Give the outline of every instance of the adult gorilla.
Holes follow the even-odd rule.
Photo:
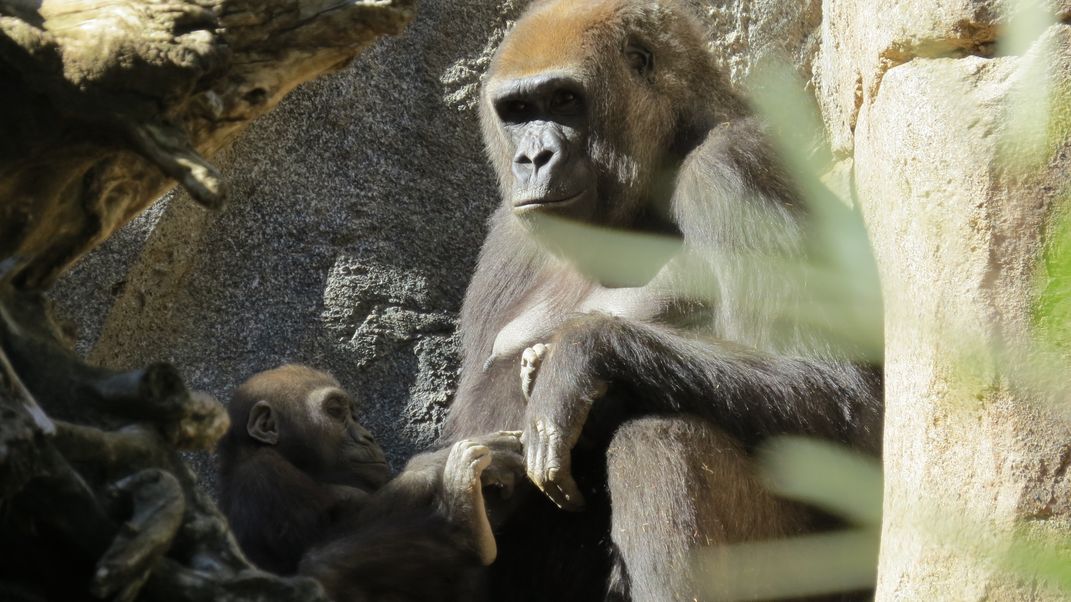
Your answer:
[[[814,515],[763,491],[749,453],[756,443],[776,433],[823,437],[876,453],[881,438],[881,368],[856,364],[823,330],[789,309],[809,295],[801,278],[755,271],[756,258],[783,265],[807,260],[807,212],[765,142],[761,128],[715,70],[696,22],[681,3],[665,0],[546,0],[535,2],[504,41],[492,65],[483,94],[482,119],[487,150],[500,179],[503,201],[495,214],[462,310],[463,378],[443,435],[445,442],[496,430],[524,429],[529,477],[547,496],[531,495],[499,533],[499,558],[493,568],[496,599],[565,600],[693,600],[699,595],[689,564],[696,546],[787,535],[814,528]],[[680,241],[679,253],[657,258],[655,269],[613,274],[590,267],[606,259],[582,240],[554,237],[553,217],[632,233],[657,233]]]

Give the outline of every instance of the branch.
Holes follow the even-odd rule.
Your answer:
[[[0,260],[16,256],[24,259],[10,280],[23,289],[46,289],[70,265],[151,204],[177,180],[201,204],[213,208],[221,206],[227,193],[221,175],[207,160],[254,119],[268,111],[299,84],[344,66],[379,36],[399,33],[412,16],[412,0],[0,0],[0,120]]]

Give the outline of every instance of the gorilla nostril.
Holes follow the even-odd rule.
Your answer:
[[[554,156],[554,152],[548,149],[543,149],[533,158],[531,160],[534,164],[537,169],[549,163]]]

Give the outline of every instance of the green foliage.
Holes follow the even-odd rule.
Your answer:
[[[1065,195],[1063,210],[1050,228],[1047,247],[1038,271],[1038,295],[1034,310],[1034,319],[1041,342],[1066,354],[1071,354],[1071,200]]]
[[[841,446],[800,437],[781,437],[767,443],[760,454],[763,477],[772,493],[819,507],[854,524],[854,528],[839,531],[771,541],[753,542],[718,547],[703,551],[697,558],[706,600],[762,600],[792,596],[817,595],[865,589],[873,586],[876,576],[880,534],[882,494],[882,475],[879,463]]]
[[[546,248],[569,261],[584,275],[596,281],[619,286],[641,286],[646,283],[674,256],[682,249],[682,242],[677,238],[660,235],[602,228],[571,220],[544,215],[529,217],[532,235]]]

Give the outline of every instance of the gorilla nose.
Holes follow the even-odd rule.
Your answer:
[[[513,173],[521,182],[532,184],[542,179],[552,177],[550,173],[561,160],[563,153],[562,145],[558,137],[546,131],[542,135],[529,137],[519,148],[513,160]]]
[[[519,158],[519,162],[523,163],[528,162],[532,164],[537,170],[549,163],[554,156],[554,152],[548,149],[543,149],[536,153],[534,157],[528,158],[530,157],[526,154]]]

